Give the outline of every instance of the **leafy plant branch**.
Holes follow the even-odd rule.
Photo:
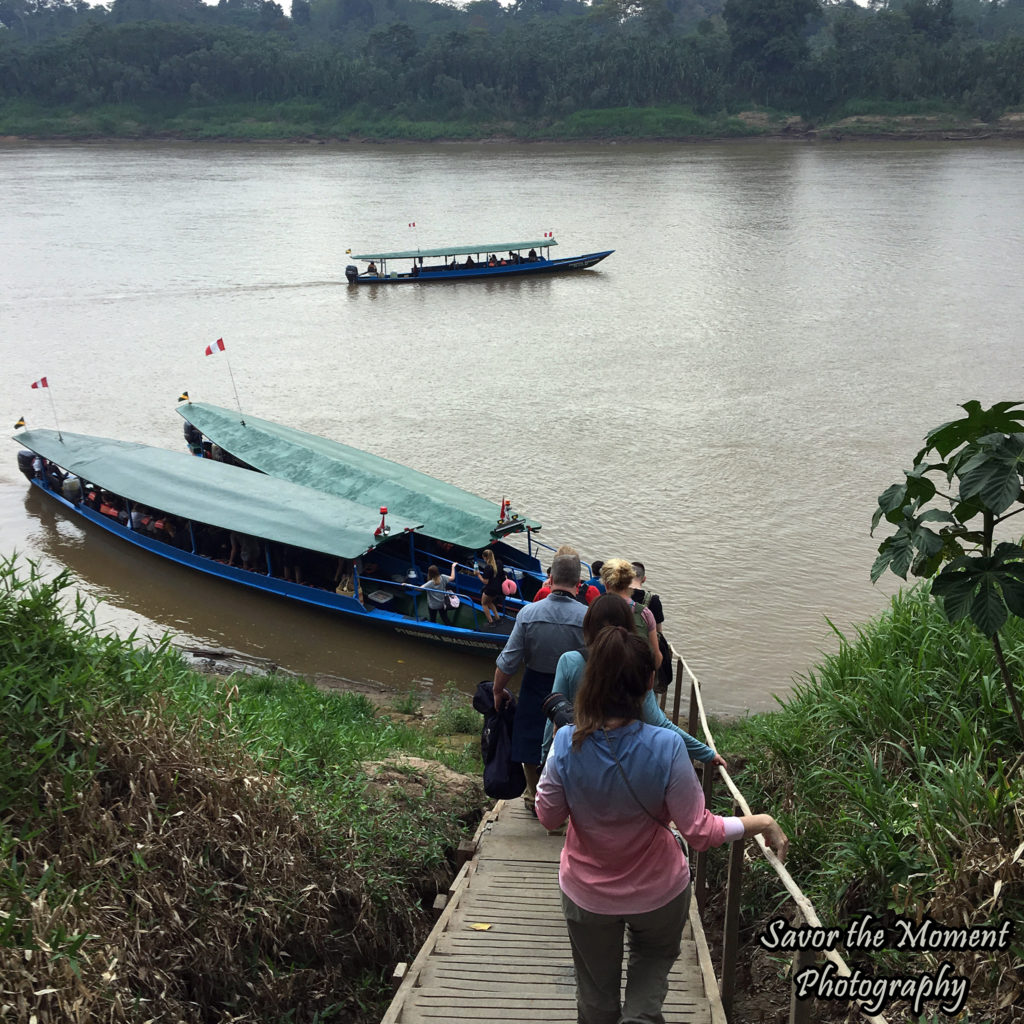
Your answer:
[[[887,569],[906,580],[908,574],[932,581],[931,590],[949,623],[969,619],[991,643],[1018,729],[1024,739],[1024,718],[999,635],[1010,614],[1024,618],[1024,546],[1006,541],[995,543],[995,531],[1001,524],[1024,510],[1024,409],[1021,402],[1002,402],[985,409],[974,399],[961,405],[967,415],[930,430],[903,483],[893,484],[879,496],[871,527],[872,535],[883,518],[897,530],[880,544],[870,575],[875,583]],[[940,492],[931,475],[944,475],[946,492]],[[945,501],[949,508],[924,507],[937,500]]]

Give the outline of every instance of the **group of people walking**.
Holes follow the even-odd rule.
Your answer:
[[[520,610],[511,634],[497,661],[492,688],[496,710],[508,699],[508,685],[521,666],[523,670],[512,734],[512,759],[522,762],[527,783],[524,801],[545,828],[556,831],[568,821],[558,876],[575,968],[579,1024],[661,1024],[669,972],[678,955],[690,897],[690,868],[677,834],[698,851],[758,833],[784,859],[789,841],[775,820],[766,813],[725,818],[708,811],[690,758],[725,767],[723,757],[667,720],[653,695],[656,671],[662,657],[652,600],[637,604],[635,591],[645,595],[643,568],[618,558],[602,564],[600,578],[606,593],[580,601],[581,561],[573,548],[561,548],[552,561],[549,594]],[[573,702],[572,721],[556,729],[542,707],[552,691]],[[624,997],[620,987],[624,933],[628,933],[630,948]]]

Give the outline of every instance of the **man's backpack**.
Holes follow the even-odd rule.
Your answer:
[[[485,794],[495,799],[512,799],[521,795],[527,786],[522,764],[510,759],[512,727],[515,715],[515,698],[509,693],[499,712],[494,709],[493,682],[486,680],[479,683],[473,699],[473,707],[485,717],[481,737],[481,752],[484,765],[483,777]]]
[[[635,629],[638,635],[646,640],[648,638],[649,628],[643,616],[643,610],[647,608],[653,595],[650,591],[644,591],[644,597],[642,601],[633,600],[632,607]]]
[[[667,641],[659,630],[656,635],[660,651],[662,655],[662,661],[656,673],[654,692],[665,693],[672,681],[673,675],[671,652]],[[643,609],[647,608],[654,595],[651,590],[643,590],[644,597],[640,602],[634,600],[632,607],[636,632],[646,640],[649,634],[649,630],[642,613]]]

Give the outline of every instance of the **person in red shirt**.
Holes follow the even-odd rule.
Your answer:
[[[581,582],[577,583],[576,599],[588,606],[601,595],[597,587]],[[542,600],[548,596],[551,592],[550,569],[548,579],[532,600],[535,602]],[[579,557],[577,551],[569,545],[563,545],[556,551],[555,556],[564,555]]]

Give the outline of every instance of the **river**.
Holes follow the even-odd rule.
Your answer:
[[[666,631],[703,681],[708,704],[719,713],[768,708],[837,641],[828,621],[847,631],[883,609],[897,580],[873,587],[867,574],[880,538],[868,535],[876,496],[908,468],[926,430],[957,415],[958,402],[1022,399],[1024,148],[1020,143],[742,143],[695,145],[460,145],[38,144],[0,144],[0,307],[3,311],[1,405],[10,419],[162,445],[182,446],[177,394],[233,407],[232,371],[242,411],[323,434],[425,471],[542,521],[549,543],[573,542],[586,557],[642,559],[667,613]],[[400,641],[172,569],[65,519],[17,475],[14,442],[0,465],[0,552],[23,551],[50,566],[67,564],[86,593],[103,599],[103,623],[253,653],[293,670],[379,680],[399,690],[455,682],[466,691],[492,671],[485,659]],[[346,253],[535,238],[554,231],[560,256],[614,247],[615,253],[595,270],[557,278],[456,286],[356,289],[345,285]],[[224,357],[206,358],[204,348],[223,336]],[[29,389],[46,374],[49,391]]]

